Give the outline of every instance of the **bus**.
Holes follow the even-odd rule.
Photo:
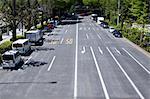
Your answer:
[[[31,50],[31,44],[29,43],[29,39],[20,39],[12,43],[12,49],[15,50],[19,51],[20,54],[25,54]]]

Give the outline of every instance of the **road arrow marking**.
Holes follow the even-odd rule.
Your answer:
[[[85,47],[83,47],[81,53],[84,54],[86,50],[85,51]]]

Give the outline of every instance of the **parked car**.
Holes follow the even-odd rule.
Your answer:
[[[20,54],[25,54],[31,50],[31,46],[28,39],[20,39],[12,43],[12,48],[13,50],[17,50]]]
[[[114,30],[113,33],[114,36],[117,37],[122,38],[122,33],[120,31],[116,30]]]
[[[109,26],[107,22],[101,22],[100,26],[104,28],[109,28]]]
[[[41,30],[31,30],[26,32],[25,33],[25,38],[28,39],[30,40],[28,41],[32,44],[30,45],[34,44],[37,45],[41,44],[39,45],[43,44],[43,34]]]
[[[4,69],[7,68],[14,68],[18,66],[18,65],[24,61],[22,59],[19,52],[15,50],[11,50],[6,52],[2,55],[3,61],[2,66]]]
[[[115,29],[114,27],[109,27],[109,32],[112,33],[116,30]]]

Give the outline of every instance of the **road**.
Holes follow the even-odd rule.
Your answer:
[[[56,28],[52,35],[45,35],[45,41],[43,46],[32,47],[35,49],[31,55],[24,57],[25,63],[22,69],[10,71],[4,70],[0,70],[0,99],[150,99],[150,58],[138,50],[128,43],[125,39],[121,38],[115,38],[108,30],[104,29],[99,26],[88,17],[85,17],[81,23],[76,24],[64,25],[60,27]]]

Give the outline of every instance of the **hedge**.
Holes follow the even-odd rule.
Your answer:
[[[17,35],[16,38],[16,40],[21,39],[25,39],[25,36],[19,35]],[[12,38],[9,40],[12,41]]]
[[[10,41],[6,41],[0,45],[0,64],[2,61],[2,54],[7,51],[13,49],[11,48],[12,42]]]

